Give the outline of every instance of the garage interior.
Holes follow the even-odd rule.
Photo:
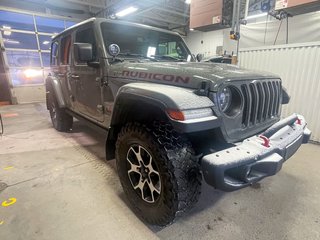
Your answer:
[[[0,199],[0,239],[147,239],[320,239],[320,198],[319,183],[320,129],[318,103],[320,99],[320,30],[320,2],[313,0],[239,0],[239,12],[235,13],[233,0],[61,0],[1,0],[0,5]],[[201,193],[198,203],[191,210],[168,226],[160,227],[148,224],[139,219],[130,208],[117,174],[116,160],[105,161],[106,155],[105,151],[106,133],[92,129],[80,121],[74,121],[71,132],[64,133],[54,130],[46,104],[46,93],[45,80],[50,72],[50,59],[51,41],[57,34],[91,17],[100,17],[143,24],[180,33],[193,55],[209,63],[230,64],[253,70],[270,72],[279,75],[291,98],[289,104],[283,105],[281,116],[286,117],[296,112],[304,116],[312,133],[309,143],[302,146],[275,176],[266,178],[261,181],[241,190],[228,193],[215,189],[202,181]],[[123,16],[118,13],[129,8],[133,11]]]

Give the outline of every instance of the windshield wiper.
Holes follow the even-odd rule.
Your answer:
[[[123,56],[134,57],[144,58],[152,61],[159,61],[151,57],[146,56],[141,54],[131,53],[120,53],[119,55]]]
[[[179,62],[184,62],[187,60],[183,59],[180,59],[172,56],[166,55],[152,55],[152,57],[159,58],[159,59],[172,60]]]

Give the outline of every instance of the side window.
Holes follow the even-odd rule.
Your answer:
[[[51,48],[51,57],[50,61],[51,65],[55,65],[54,66],[58,65],[58,41],[56,41],[52,43]]]
[[[60,61],[61,64],[64,65],[69,65],[70,55],[71,40],[71,36],[69,35],[63,38],[62,37],[61,44]]]
[[[89,28],[85,29],[77,31],[76,35],[75,42],[80,43],[89,43],[92,45],[93,59],[94,60],[96,60],[96,50],[97,46],[96,45],[96,41],[94,36],[94,32],[92,28]],[[79,62],[81,61],[77,60],[76,59],[77,63],[85,63],[83,62]]]

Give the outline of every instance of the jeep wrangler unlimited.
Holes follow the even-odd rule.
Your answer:
[[[180,36],[172,32],[143,25],[113,20],[93,18],[76,25],[59,34],[52,40],[51,53],[51,72],[46,80],[46,89],[47,105],[54,128],[60,131],[69,131],[72,127],[74,117],[102,130],[106,130],[106,159],[115,159],[120,180],[132,208],[139,217],[152,224],[163,225],[171,223],[177,215],[189,209],[197,202],[200,192],[202,176],[209,185],[224,191],[233,191],[250,185],[268,176],[276,174],[281,168],[283,163],[295,153],[302,143],[307,143],[311,133],[307,128],[305,119],[301,115],[294,114],[280,121],[281,105],[288,103],[289,98],[278,76],[245,70],[231,65],[197,62]]]

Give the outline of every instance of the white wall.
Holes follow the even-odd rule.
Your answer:
[[[188,46],[193,54],[197,54],[200,53],[205,55],[203,56],[211,56],[216,55],[216,50],[217,46],[222,46],[223,44],[223,30],[215,30],[217,31],[205,32],[193,31],[189,33],[185,40]],[[200,42],[203,41],[203,43]]]
[[[254,20],[256,23],[249,23],[246,25],[241,25],[240,39],[239,48],[267,46],[273,45],[280,25],[280,21],[273,19],[275,18],[270,17],[267,25],[267,31],[265,31],[266,27],[265,17]],[[223,49],[230,53],[236,51],[237,42],[229,38],[230,29],[226,29],[222,30],[218,30],[209,32],[201,32],[195,31],[190,33],[186,38],[188,45],[193,53],[204,53],[206,56],[210,51],[210,55],[215,55],[216,46],[223,45]],[[288,43],[300,43],[320,41],[320,11],[296,16],[289,18],[289,34]],[[286,20],[283,20],[276,43],[277,45],[286,43]],[[201,44],[201,40],[203,40],[203,44]]]
[[[282,24],[280,25],[280,21],[270,17],[266,27],[265,17],[258,19],[256,23],[250,23],[241,26],[240,34],[241,36],[239,46],[240,50],[242,48],[254,47],[269,46],[273,45],[286,44],[286,20],[283,20]],[[302,43],[320,41],[320,11],[316,12],[299,15],[289,18],[288,44],[297,43]],[[231,51],[236,51],[236,41],[229,40],[229,29],[225,29],[223,39],[223,45],[226,50]],[[277,32],[280,26],[280,28],[278,36],[276,43],[275,41]]]
[[[320,116],[319,106],[320,98],[320,67],[320,41],[318,42],[303,43],[261,47],[247,48],[240,49],[240,54],[239,65],[248,69],[271,72],[280,76],[284,87],[286,87],[288,92],[291,97],[289,104],[283,107],[282,115],[287,116],[293,113],[298,113],[304,115],[308,123],[308,126],[312,132],[312,140],[320,142],[320,126],[319,122]]]

